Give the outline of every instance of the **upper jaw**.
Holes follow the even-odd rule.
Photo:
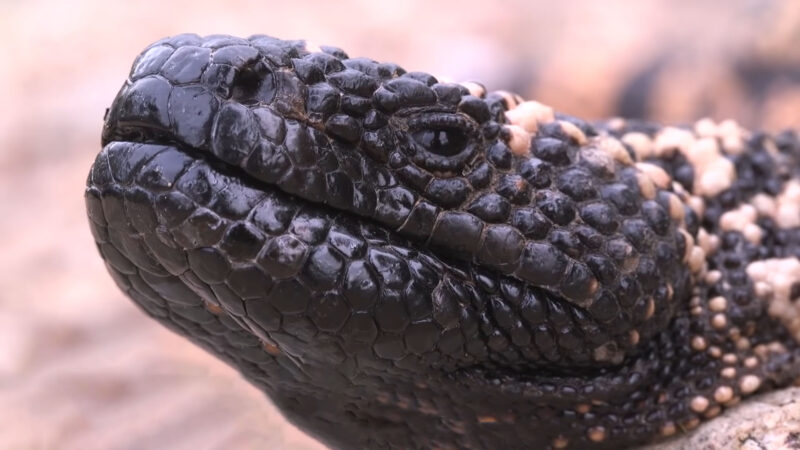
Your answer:
[[[302,119],[305,111],[297,112],[298,106],[285,99],[298,98],[297,86],[289,90],[284,68],[268,60],[255,43],[241,40],[231,43],[214,37],[204,38],[189,35],[182,38],[154,44],[146,49],[137,59],[132,68],[129,78],[121,88],[106,114],[102,137],[103,145],[122,136],[137,135],[130,130],[145,129],[168,134],[177,141],[194,148],[209,148],[214,126],[224,105],[233,104],[243,107],[256,105],[289,106],[284,116]]]
[[[159,136],[169,136],[170,140],[177,141],[192,147],[202,147],[210,140],[214,117],[220,103],[216,96],[200,86],[173,86],[163,77],[152,76],[126,82],[120,90],[107,113],[102,134],[102,145],[114,140]]]

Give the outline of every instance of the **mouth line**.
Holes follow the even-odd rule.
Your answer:
[[[115,142],[127,142],[131,143],[172,147],[195,160],[201,160],[221,174],[235,178],[244,184],[265,192],[278,191],[294,200],[311,204],[315,203],[284,191],[274,184],[266,182],[255,177],[247,172],[242,168],[224,161],[218,157],[206,146],[191,146],[176,136],[171,130],[144,122],[125,121],[127,122],[118,122],[108,129],[108,133],[104,133],[102,143],[104,147]],[[318,205],[327,208],[327,205]]]
[[[179,139],[168,129],[143,121],[122,121],[110,125],[107,123],[104,128],[101,139],[101,145],[104,147],[113,142],[130,142],[142,144],[163,145],[170,145],[181,149],[190,148],[194,151],[203,152],[202,148],[190,146]]]

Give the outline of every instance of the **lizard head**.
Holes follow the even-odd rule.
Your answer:
[[[153,44],[140,55],[108,114],[102,142],[127,141],[173,144],[186,151],[234,167],[238,174],[301,199],[334,208],[377,223],[448,260],[479,266],[498,276],[514,278],[558,297],[559,302],[587,317],[591,328],[615,330],[612,340],[580,344],[595,362],[617,362],[643,338],[651,337],[671,317],[676,296],[687,296],[688,273],[682,260],[693,244],[688,238],[696,229],[696,219],[666,186],[653,186],[634,165],[631,150],[581,120],[555,114],[551,108],[504,92],[487,93],[478,83],[443,83],[430,75],[363,58],[350,58],[336,47],[313,48],[303,41],[284,41],[262,36],[248,39],[184,36]]]

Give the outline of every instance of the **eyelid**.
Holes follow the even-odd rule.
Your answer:
[[[446,128],[463,130],[469,133],[477,132],[477,130],[474,124],[467,118],[461,114],[455,113],[434,112],[411,118],[408,122],[409,130],[416,131],[426,129]]]

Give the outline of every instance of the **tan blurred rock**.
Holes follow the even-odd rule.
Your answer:
[[[766,394],[750,399],[727,411],[719,417],[702,425],[690,434],[659,444],[645,447],[641,450],[793,450],[800,449],[800,388],[791,388]]]

